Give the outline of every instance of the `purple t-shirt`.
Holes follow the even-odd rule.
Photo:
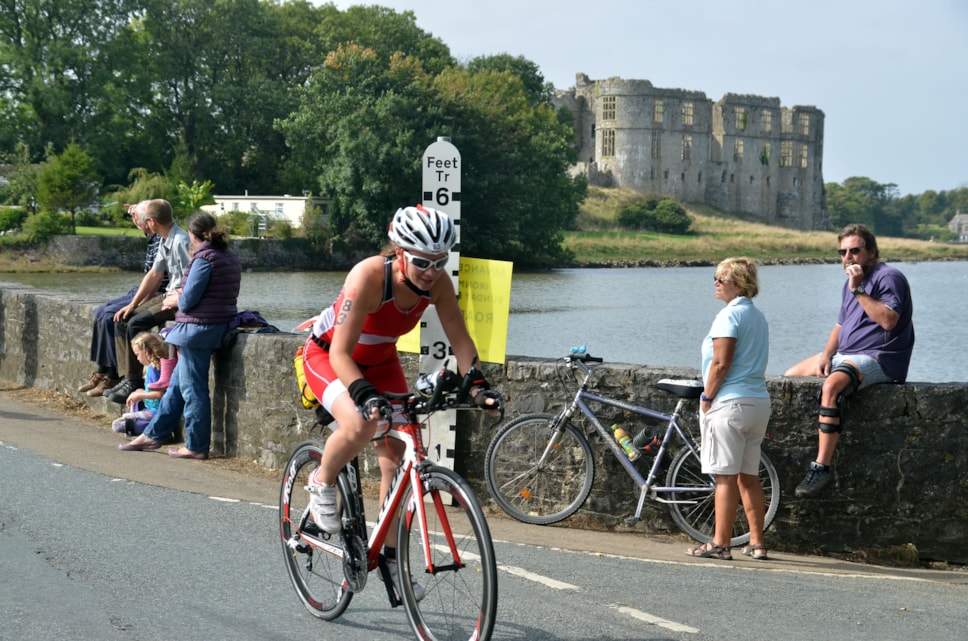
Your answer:
[[[842,295],[843,300],[837,323],[840,327],[838,347],[838,354],[865,354],[877,360],[886,375],[896,382],[905,382],[915,339],[912,317],[913,306],[908,281],[900,271],[884,263],[878,263],[864,279],[862,285],[870,296],[889,307],[898,314],[898,321],[893,330],[886,331],[870,318],[854,295],[849,291],[848,282],[844,283]]]

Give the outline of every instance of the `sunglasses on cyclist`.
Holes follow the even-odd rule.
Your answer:
[[[404,254],[410,264],[420,271],[425,271],[431,267],[433,267],[439,271],[445,267],[449,259],[449,255],[436,260],[433,260],[423,257],[413,255],[409,251],[404,250]]]
[[[847,249],[839,249],[838,254],[843,258],[849,252],[852,256],[856,256],[861,251],[866,248],[862,247],[854,247]]]
[[[722,285],[728,282],[729,282],[729,280],[725,278],[718,277],[714,277],[714,283]]]

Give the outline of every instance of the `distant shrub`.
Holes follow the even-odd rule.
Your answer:
[[[689,229],[691,222],[686,212],[675,200],[670,198],[660,201],[654,211],[656,226],[656,231],[673,234],[685,234]]]
[[[13,207],[9,208],[0,208],[0,231],[6,231],[21,228],[27,217],[29,212],[24,208]]]
[[[627,205],[619,213],[617,217],[618,223],[625,228],[675,234],[683,234],[687,232],[691,224],[690,220],[684,209],[672,198],[661,198],[651,195]]]
[[[54,235],[70,233],[71,227],[69,217],[63,214],[46,211],[42,211],[27,218],[23,225],[23,229],[28,241],[32,243],[43,243],[50,239]]]

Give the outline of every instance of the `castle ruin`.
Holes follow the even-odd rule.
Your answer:
[[[699,91],[656,88],[648,80],[624,80],[620,78],[592,81],[584,73],[578,73],[575,87],[555,94],[555,105],[568,108],[574,117],[578,163],[574,170],[586,173],[590,185],[622,188],[671,196],[683,202],[703,203],[727,212],[744,212],[768,223],[804,230],[829,229],[822,173],[824,112],[812,106],[782,107],[778,98],[728,94],[715,103]]]

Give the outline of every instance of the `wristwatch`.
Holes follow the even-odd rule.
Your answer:
[[[856,296],[861,294],[865,294],[867,293],[863,285],[859,285],[859,286],[851,290],[851,293]]]

